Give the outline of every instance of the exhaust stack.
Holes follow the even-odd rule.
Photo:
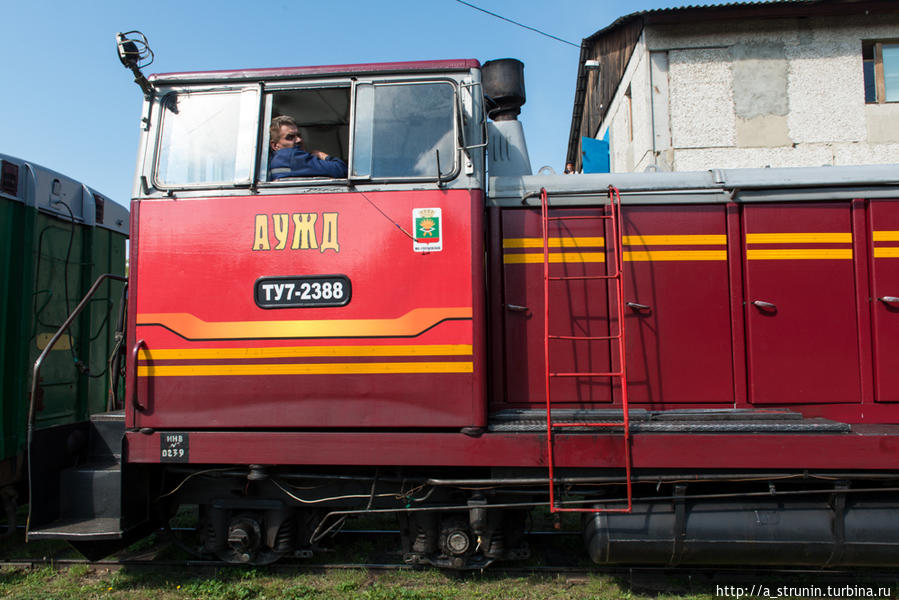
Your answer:
[[[526,100],[522,62],[516,59],[507,58],[489,61],[482,66],[482,79],[488,115],[492,122],[488,122],[488,172],[490,176],[522,176],[532,174],[530,162],[522,126],[517,117],[520,113],[520,109]]]

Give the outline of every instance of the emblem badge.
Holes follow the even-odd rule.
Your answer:
[[[414,235],[413,246],[414,252],[432,252],[443,250],[442,235],[442,231],[443,227],[441,209],[439,208],[421,208],[413,210]]]

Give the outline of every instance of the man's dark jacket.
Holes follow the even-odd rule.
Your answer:
[[[286,177],[320,177],[347,178],[347,166],[342,160],[332,157],[325,160],[320,159],[300,148],[293,148],[283,148],[275,152],[270,161],[269,172],[270,180],[275,180]]]

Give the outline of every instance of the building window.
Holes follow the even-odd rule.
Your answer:
[[[899,102],[899,42],[870,42],[863,42],[863,59],[865,102],[871,103]]]

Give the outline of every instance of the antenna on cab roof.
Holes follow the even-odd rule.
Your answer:
[[[141,88],[146,98],[151,98],[154,92],[154,88],[140,70],[154,61],[154,55],[144,34],[136,29],[123,33],[116,33],[117,50],[119,58],[123,65],[132,71],[135,77],[135,81]]]

